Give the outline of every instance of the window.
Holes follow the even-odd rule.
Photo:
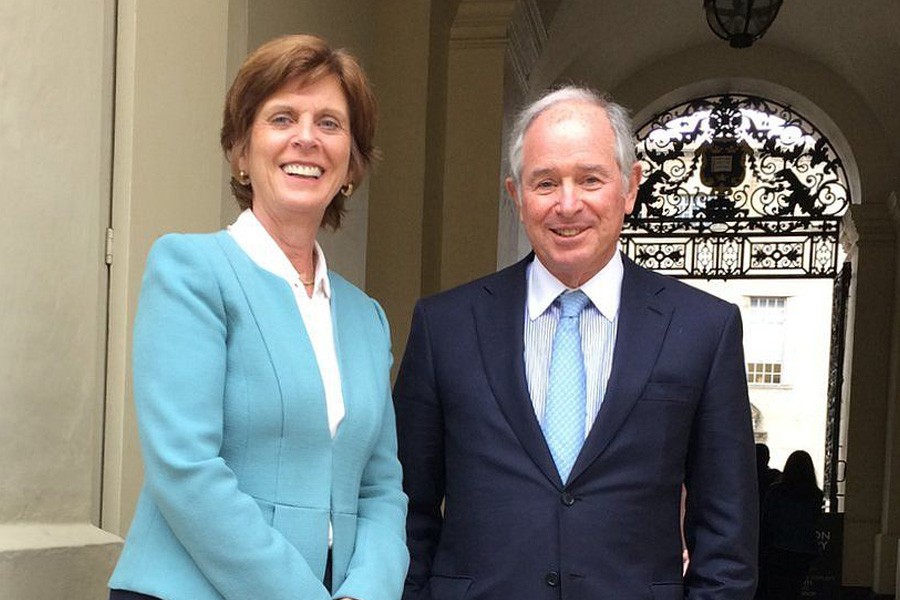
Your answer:
[[[747,364],[747,376],[749,384],[781,384],[781,373],[782,365],[779,363],[754,363],[752,362]]]
[[[752,296],[750,299],[750,304],[751,308],[766,309],[777,309],[783,311],[785,304],[785,297],[753,296]]]
[[[783,358],[786,297],[780,296],[751,296],[747,299],[745,319],[745,352],[747,359],[747,380],[749,384],[766,385],[783,385]]]

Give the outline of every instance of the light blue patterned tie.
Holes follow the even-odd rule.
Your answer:
[[[566,482],[583,443],[586,412],[586,390],[584,360],[579,325],[581,312],[589,300],[581,290],[561,294],[558,299],[561,309],[553,343],[543,423],[544,435],[562,480]]]

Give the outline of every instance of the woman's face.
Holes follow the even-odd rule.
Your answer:
[[[295,81],[290,81],[270,96],[259,109],[251,130],[249,142],[238,162],[239,168],[248,173],[253,191],[253,210],[260,218],[280,220],[313,219],[318,228],[326,208],[339,189],[350,181],[349,166],[351,142],[349,106],[336,76],[328,76],[302,87]]]

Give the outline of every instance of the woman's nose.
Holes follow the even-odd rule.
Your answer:
[[[315,130],[310,119],[301,119],[297,123],[292,141],[292,145],[301,148],[308,148],[313,147],[318,143],[315,134]]]

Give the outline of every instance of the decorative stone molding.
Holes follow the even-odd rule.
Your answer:
[[[536,0],[461,0],[450,34],[450,42],[452,46],[470,48],[505,47],[512,67],[512,73],[519,88],[524,91],[527,87],[528,78],[542,51],[548,37],[547,29],[542,19]]]
[[[861,242],[867,244],[874,243],[891,244],[895,242],[898,235],[897,231],[899,222],[897,202],[893,194],[886,203],[858,204],[851,205],[850,209],[845,213],[842,224],[841,242],[846,253],[850,255],[855,247]]]
[[[513,68],[513,75],[520,90],[524,92],[528,90],[528,79],[535,64],[540,56],[548,37],[547,31],[538,8],[536,0],[519,0],[508,29],[509,43],[507,47],[507,52]]]
[[[895,240],[896,236],[892,212],[889,201],[884,203],[860,204],[852,205],[849,212],[861,239],[871,242],[891,242]]]
[[[458,8],[457,15],[451,30],[450,37],[451,45],[462,45],[468,47],[492,47],[505,45],[507,41],[507,29],[516,5],[515,0],[462,0]]]

